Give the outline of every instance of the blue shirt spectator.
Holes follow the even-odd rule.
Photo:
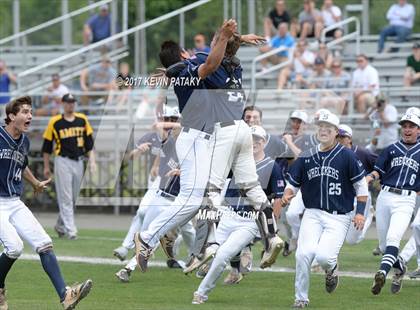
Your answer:
[[[210,48],[207,44],[206,46],[206,39],[204,35],[200,33],[194,36],[194,44],[195,46],[193,50],[194,54],[198,52],[203,52],[208,54],[210,52]]]
[[[10,93],[10,83],[16,83],[16,78],[12,73],[8,72],[6,64],[3,60],[0,60],[0,93]],[[7,104],[10,100],[10,95],[0,94],[0,104],[3,105]]]
[[[83,38],[84,36],[84,44],[86,45],[89,43],[94,43],[107,38],[111,36],[111,17],[109,13],[108,5],[105,4],[100,7],[100,12],[90,17],[85,24],[84,29]]]
[[[288,33],[287,33],[283,36],[277,35],[271,39],[269,44],[271,48],[275,49],[279,47],[284,46],[288,48],[293,47],[295,42],[294,38]],[[286,50],[284,51],[282,51],[277,54],[280,57],[288,57],[288,51]]]

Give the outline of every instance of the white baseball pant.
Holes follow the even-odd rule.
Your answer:
[[[376,224],[379,242],[379,248],[384,253],[387,246],[393,246],[399,248],[403,236],[409,225],[416,202],[416,195],[400,195],[381,190],[378,196],[376,204]]]
[[[291,230],[291,239],[293,239],[297,240],[299,235],[299,231],[301,223],[301,217],[305,210],[305,206],[303,200],[301,191],[299,190],[296,194],[296,196],[292,198],[288,207],[287,206],[286,217],[287,221],[290,226]]]
[[[132,220],[130,227],[122,244],[125,248],[129,249],[133,249],[135,244],[134,243],[134,235],[136,232],[140,232],[144,218],[144,217],[152,199],[154,199],[156,192],[158,189],[160,181],[160,177],[157,177],[151,184],[151,185],[146,192],[142,199],[135,215]]]
[[[176,144],[176,150],[180,165],[180,190],[179,194],[169,208],[168,208],[150,223],[149,228],[145,231],[141,233],[141,238],[151,247],[155,247],[159,242],[160,238],[164,236],[167,232],[188,222],[197,212],[201,205],[208,180],[210,172],[210,157],[211,151],[209,135],[197,130],[191,129],[187,132],[183,129],[177,139]]]
[[[74,236],[77,235],[77,230],[74,219],[74,209],[77,198],[79,194],[82,179],[84,170],[83,161],[81,160],[76,161],[65,157],[55,156],[54,163],[54,179],[59,209],[59,214],[56,226],[58,230],[70,236]]]
[[[234,125],[222,127],[222,123],[216,123],[213,136],[214,144],[214,148],[211,160],[210,188],[215,187],[221,192],[223,188],[230,170],[232,169],[236,184],[241,188],[247,190],[246,195],[249,201],[258,208],[268,200],[258,181],[258,177],[256,170],[255,161],[253,155],[253,143],[251,129],[243,120],[234,121]],[[221,193],[212,193],[210,190],[209,197],[215,206],[221,206]]]
[[[310,301],[308,297],[310,280],[311,265],[313,260],[316,259],[319,265],[326,271],[330,270],[336,266],[338,255],[346,237],[351,221],[350,213],[343,215],[334,215],[318,209],[306,209],[303,216],[298,239],[298,245],[296,253],[295,297],[296,300]]]
[[[0,198],[0,242],[4,248],[3,252],[9,257],[16,260],[22,253],[24,245],[22,239],[28,242],[34,251],[38,253],[47,247],[52,246],[52,240],[51,239],[37,220],[32,213],[20,199],[18,197],[14,198]]]
[[[350,244],[351,245],[357,244],[364,240],[366,234],[372,222],[373,216],[373,209],[371,201],[371,195],[369,191],[367,201],[364,213],[365,221],[365,222],[364,226],[362,230],[358,230],[354,227],[353,223],[350,227],[346,237],[346,243]],[[355,217],[356,212],[355,208],[351,213],[351,218]],[[357,199],[355,199],[355,207],[357,203]]]
[[[219,224],[216,230],[216,241],[220,244],[209,270],[207,274],[200,284],[198,290],[197,290],[200,295],[206,295],[216,286],[216,282],[232,258],[236,255],[257,236],[259,231],[255,219],[250,219],[241,217],[235,214],[229,213],[221,217]]]

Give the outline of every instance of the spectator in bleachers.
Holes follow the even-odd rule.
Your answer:
[[[413,5],[406,2],[406,0],[399,0],[397,4],[393,4],[389,9],[387,13],[386,17],[389,21],[389,25],[381,30],[378,46],[378,53],[381,53],[383,51],[385,42],[388,36],[396,36],[396,40],[395,43],[401,43],[405,42],[411,33],[414,23],[415,13],[415,9]],[[390,52],[397,52],[399,49],[394,47]]]
[[[324,108],[330,109],[331,111],[335,109],[336,114],[340,115],[343,114],[346,103],[350,101],[350,93],[347,91],[340,91],[340,89],[346,89],[350,88],[351,77],[349,73],[342,69],[342,61],[338,59],[334,59],[331,66],[331,74],[328,78],[326,84],[326,88],[333,91],[326,92],[321,100],[321,107]]]
[[[203,52],[208,53],[210,52],[210,48],[207,44],[206,46],[206,38],[204,35],[204,34],[199,33],[194,36],[194,44],[195,46],[193,50],[194,54],[198,52]]]
[[[395,106],[388,103],[387,98],[383,94],[379,94],[375,99],[375,102],[373,107],[369,109],[366,115],[372,122],[375,130],[374,137],[372,142],[373,148],[370,149],[379,154],[383,149],[395,142],[398,141],[398,112]]]
[[[269,42],[272,36],[276,32],[279,27],[280,23],[285,23],[290,24],[291,20],[290,16],[287,10],[286,9],[285,1],[283,0],[277,0],[275,6],[269,13],[267,17],[265,17],[264,22],[264,34],[267,42]]]
[[[322,9],[322,15],[324,26],[324,27],[328,27],[341,21],[342,13],[341,14],[341,9],[337,6],[334,5],[333,0],[324,0],[324,3]],[[340,28],[336,28],[328,31],[326,34],[327,37],[340,38],[343,34],[343,30]]]
[[[130,68],[128,63],[122,62],[119,67],[119,72],[117,76],[116,90],[119,93],[115,95],[114,90],[111,90],[108,98],[108,104],[115,104],[117,107],[119,109],[126,105],[130,96],[132,87],[130,81],[131,76],[130,75]]]
[[[261,53],[265,53],[269,51],[283,46],[287,48],[290,48],[294,46],[295,42],[294,38],[288,33],[288,23],[281,23],[278,28],[278,34],[269,41],[267,45],[261,47],[260,50]],[[266,67],[268,62],[270,62],[274,65],[287,60],[289,55],[287,50],[280,52],[265,59],[261,61],[263,68]]]
[[[300,35],[300,39],[305,39],[308,37],[314,37],[319,39],[323,28],[323,24],[322,15],[320,11],[315,7],[315,2],[312,0],[304,0],[303,4],[304,8],[300,13],[298,17],[298,26],[297,24],[298,29],[292,31]]]
[[[107,38],[111,36],[111,17],[109,13],[109,9],[107,4],[105,4],[100,6],[100,10],[99,14],[95,14],[88,19],[84,26],[83,33],[83,40],[85,45],[97,42]]]
[[[325,66],[328,70],[330,70],[334,57],[332,53],[327,47],[325,43],[319,43],[317,57],[320,57],[324,60]]]
[[[316,89],[325,89],[327,84],[328,79],[330,75],[330,73],[326,68],[324,60],[320,57],[319,56],[315,58],[314,65],[314,69],[309,76],[307,80],[304,81],[305,85],[307,88]]]
[[[62,97],[70,92],[68,88],[63,84],[61,82],[59,74],[53,74],[51,77],[51,85],[47,89],[48,94],[42,97],[42,107],[35,110],[35,116],[51,116],[59,114],[62,110]]]
[[[300,83],[302,80],[310,75],[316,56],[315,54],[308,49],[308,44],[306,40],[300,40],[297,45],[294,51],[293,60],[291,66],[287,67],[280,71],[278,79],[278,89],[283,89],[286,85],[289,78],[293,81]]]
[[[358,113],[365,113],[367,106],[372,106],[375,100],[375,96],[378,95],[380,90],[379,85],[379,76],[377,70],[372,66],[369,63],[367,56],[363,54],[357,55],[357,69],[353,72],[352,79],[352,88],[356,90],[354,90],[354,94],[356,109]]]
[[[413,46],[413,54],[411,55],[407,58],[406,67],[404,78],[404,86],[409,87],[416,83],[418,84],[420,81],[420,43],[415,43]]]
[[[115,79],[117,75],[115,70],[112,67],[110,58],[104,54],[100,63],[89,67],[81,72],[80,79],[80,85],[82,90],[86,92],[93,91],[99,91],[108,92],[116,89]],[[82,104],[88,104],[90,100],[99,100],[103,102],[107,97],[107,95],[93,95],[95,96],[84,95],[81,101]]]
[[[0,115],[1,119],[5,113],[5,108],[6,104],[10,101],[10,84],[12,83],[16,84],[17,80],[14,74],[9,71],[8,72],[7,66],[4,60],[0,59],[0,93],[7,93],[5,94],[0,94]]]

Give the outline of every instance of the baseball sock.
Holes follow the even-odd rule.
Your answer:
[[[8,257],[5,253],[2,253],[0,257],[0,287],[2,290],[5,286],[5,279],[12,266],[17,259],[13,259]]]
[[[237,269],[239,272],[240,266],[240,253],[239,253],[231,259],[230,263],[231,267]]]
[[[63,278],[55,255],[52,250],[48,250],[44,252],[39,253],[42,265],[45,271],[49,277],[55,288],[57,293],[60,297],[60,301],[64,301],[66,290],[66,286]]]
[[[398,259],[398,254],[399,250],[397,247],[393,246],[387,246],[384,254],[381,261],[380,270],[381,271],[385,273],[385,275],[387,275]]]

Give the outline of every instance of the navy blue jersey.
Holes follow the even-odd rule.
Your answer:
[[[268,156],[275,160],[284,156],[287,150],[287,145],[280,136],[267,134],[267,140],[264,149],[264,153]]]
[[[378,155],[370,151],[363,147],[357,146],[352,146],[352,148],[351,148],[356,155],[357,158],[362,162],[364,169],[366,173],[367,174],[373,171],[375,163],[378,157]]]
[[[6,130],[5,127],[0,127],[0,197],[18,197],[22,194],[23,190],[22,174],[28,163],[28,156],[30,145],[29,140],[26,135],[22,134],[19,139],[15,140]]]
[[[298,148],[303,152],[304,152],[318,145],[319,143],[318,138],[317,140],[316,134],[303,134],[296,137],[294,135],[293,140],[293,142],[296,146]],[[284,157],[289,158],[291,158],[296,157],[291,149],[287,149],[289,150],[285,153]]]
[[[283,194],[285,183],[283,175],[280,166],[273,160],[269,157],[267,155],[264,159],[256,163],[256,167],[258,178],[262,188],[269,199],[281,198]],[[236,211],[250,211],[254,208],[247,203],[246,198],[240,198],[240,192],[237,186],[233,177],[230,183],[226,192],[225,199],[230,206]]]
[[[355,194],[356,194],[352,184],[364,178],[365,172],[362,164],[356,157],[353,151],[339,144],[332,149],[326,152],[319,151],[318,147],[312,148],[306,152],[302,153],[300,157],[292,164],[287,175],[288,182],[296,187],[300,187],[302,193],[304,204],[306,208],[314,208],[324,210],[331,212],[347,213],[353,210],[353,206]]]
[[[136,147],[144,143],[151,143],[149,150],[150,158],[148,159],[147,166],[148,172],[151,169],[156,156],[160,156],[162,140],[157,132],[149,132],[145,134],[136,142]]]
[[[389,146],[382,151],[377,160],[374,168],[380,175],[382,185],[408,190],[420,191],[419,164],[420,166],[420,143],[418,142],[410,147],[408,147],[400,141]]]
[[[179,192],[179,177],[168,177],[166,176],[169,171],[179,168],[178,161],[175,144],[176,142],[173,136],[169,135],[167,139],[162,143],[161,148],[159,167],[160,184],[159,187],[162,190],[172,195],[177,196]],[[174,180],[178,178],[178,181]]]

